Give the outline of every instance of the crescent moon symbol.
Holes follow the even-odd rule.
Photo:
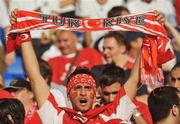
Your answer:
[[[85,27],[88,28],[94,28],[90,26],[89,27],[88,21],[89,20],[85,20],[84,23]]]
[[[20,36],[24,36],[25,37],[20,40],[24,40],[28,39],[29,35],[27,34],[23,34]]]

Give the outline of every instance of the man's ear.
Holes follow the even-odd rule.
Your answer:
[[[125,53],[126,51],[126,46],[124,45],[122,45],[119,47],[120,53]]]
[[[172,109],[171,110],[173,116],[177,116],[178,115],[179,117],[179,109],[177,105],[173,105]]]

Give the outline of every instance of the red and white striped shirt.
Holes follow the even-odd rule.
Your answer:
[[[40,109],[39,111],[38,109],[38,113],[43,123],[44,124],[70,124],[80,124],[84,123],[89,124],[102,124],[112,119],[120,119],[125,121],[128,123],[131,117],[133,109],[136,108],[136,107],[127,95],[126,95],[124,87],[122,87],[119,92],[114,102],[98,108],[92,109],[85,113],[78,112],[74,110],[67,108],[59,107],[52,94],[48,97],[48,99]]]

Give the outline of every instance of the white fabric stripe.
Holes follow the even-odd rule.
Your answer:
[[[15,29],[10,31],[9,33],[14,33],[23,31],[27,30],[36,26],[41,26],[46,25],[48,24],[42,23],[34,25],[33,25],[23,28]]]
[[[58,114],[57,115],[58,111],[54,107],[50,101],[46,100],[46,101],[41,108],[37,111],[39,116],[40,116],[41,120],[43,124],[63,124],[63,117],[65,113],[64,109],[63,111],[62,111]]]
[[[124,25],[131,28],[136,29],[143,32],[149,34],[157,36],[156,35],[158,34],[165,37],[167,36],[163,34],[164,33],[154,31],[154,30],[147,28],[144,26],[138,25],[134,26],[128,25]],[[146,29],[146,30],[145,31],[145,29]],[[152,32],[152,33],[151,34],[151,32]]]
[[[149,24],[161,26],[157,21],[152,21],[148,19],[145,19],[145,22],[149,23]]]
[[[154,35],[156,35],[152,33],[143,29],[144,27],[141,28],[137,26],[133,26],[129,25],[125,24],[127,25],[124,24],[124,26],[126,26],[130,28],[135,29],[135,30],[143,32],[149,34]]]
[[[166,35],[160,32],[158,32],[149,28],[139,25],[137,27],[143,28],[157,34],[154,35],[158,34],[164,37],[168,37]]]
[[[17,18],[17,22],[25,21],[34,20],[34,19],[37,20],[43,20],[40,18],[30,16],[27,16],[23,17]]]
[[[129,121],[131,117],[133,111],[136,107],[134,104],[126,94],[125,96],[121,97],[119,101],[119,104],[116,109],[116,113],[113,113],[109,116],[102,114],[98,115],[105,121],[109,121],[111,119],[120,119]]]

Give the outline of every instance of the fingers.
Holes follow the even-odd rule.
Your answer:
[[[155,12],[154,12],[157,20],[161,23],[164,24],[166,20],[165,16],[161,13],[159,11],[155,10]]]
[[[11,12],[10,23],[13,24],[17,22],[16,15],[18,9],[17,8],[15,9]]]

